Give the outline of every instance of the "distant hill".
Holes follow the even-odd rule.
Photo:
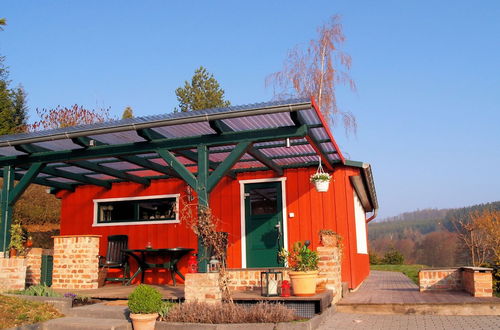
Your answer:
[[[490,203],[480,204],[462,208],[448,209],[426,209],[407,212],[391,217],[384,218],[376,222],[371,222],[368,226],[368,236],[369,240],[374,240],[383,236],[389,236],[393,239],[402,239],[406,238],[405,231],[416,231],[424,235],[436,231],[443,230],[456,231],[451,223],[452,218],[456,218],[467,217],[471,211],[479,211],[486,208],[500,210],[500,201]]]

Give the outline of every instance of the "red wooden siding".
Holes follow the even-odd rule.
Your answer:
[[[319,245],[318,231],[322,229],[332,229],[344,237],[344,255],[342,269],[343,281],[349,282],[349,287],[356,288],[369,273],[368,255],[356,254],[356,245],[354,213],[353,190],[348,176],[359,175],[357,168],[339,167],[334,172],[334,180],[331,182],[329,192],[319,194],[309,182],[309,176],[315,172],[314,168],[285,170],[288,237],[289,245],[298,240],[311,240],[313,249]],[[100,253],[105,256],[108,235],[123,234],[129,235],[129,248],[144,248],[149,241],[155,247],[174,247],[179,246],[197,248],[197,238],[183,223],[175,224],[140,225],[92,227],[94,212],[93,199],[130,197],[181,193],[180,210],[185,206],[187,185],[179,179],[155,180],[148,188],[132,183],[124,183],[114,184],[111,190],[92,186],[79,187],[74,193],[62,194],[61,234],[102,234]],[[221,219],[220,230],[230,232],[229,239],[228,264],[230,268],[241,268],[241,243],[240,180],[249,180],[275,177],[271,171],[240,174],[237,181],[225,177],[211,193],[210,205],[214,214]],[[169,276],[163,272],[153,272],[146,275],[146,282],[163,284],[170,281]],[[181,264],[181,271],[185,272],[186,258]],[[296,214],[292,219],[288,217],[289,212]],[[195,205],[196,201],[191,202]]]

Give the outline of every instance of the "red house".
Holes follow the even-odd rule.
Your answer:
[[[220,220],[220,230],[228,233],[227,263],[230,268],[267,268],[280,266],[276,251],[297,241],[310,240],[313,249],[319,244],[318,232],[322,229],[331,229],[343,236],[344,252],[341,278],[352,288],[359,286],[369,273],[366,223],[375,217],[378,206],[370,164],[345,160],[319,110],[313,101],[302,99],[121,120],[113,122],[16,135],[0,137],[0,164],[3,168],[4,182],[2,200],[2,231],[10,226],[12,205],[23,190],[31,182],[52,187],[62,201],[61,235],[102,234],[100,250],[105,255],[108,235],[128,234],[130,248],[159,247],[179,247],[198,248],[197,238],[182,220],[182,212],[187,204],[207,205]],[[333,175],[328,192],[317,192],[309,180],[319,166],[318,158],[325,170]],[[171,280],[164,273],[147,273],[146,281],[161,284]],[[5,250],[8,236],[0,244]],[[186,260],[182,260],[181,267],[186,267]],[[16,185],[12,184],[14,179],[21,181]]]

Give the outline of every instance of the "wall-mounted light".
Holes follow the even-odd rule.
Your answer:
[[[95,140],[91,139],[90,141],[89,139],[89,146],[94,147],[96,145]]]
[[[291,147],[291,143],[290,138],[286,138],[286,148],[290,148]]]

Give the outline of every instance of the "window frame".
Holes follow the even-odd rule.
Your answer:
[[[93,199],[93,206],[94,210],[93,219],[93,227],[117,226],[138,225],[161,224],[176,224],[180,223],[179,214],[179,206],[180,194],[167,194],[165,195],[153,195],[143,196],[129,197],[115,198],[97,199]],[[146,221],[131,221],[103,222],[99,223],[98,221],[99,203],[112,202],[129,201],[146,200],[163,199],[165,198],[175,198],[175,219],[164,220]]]

